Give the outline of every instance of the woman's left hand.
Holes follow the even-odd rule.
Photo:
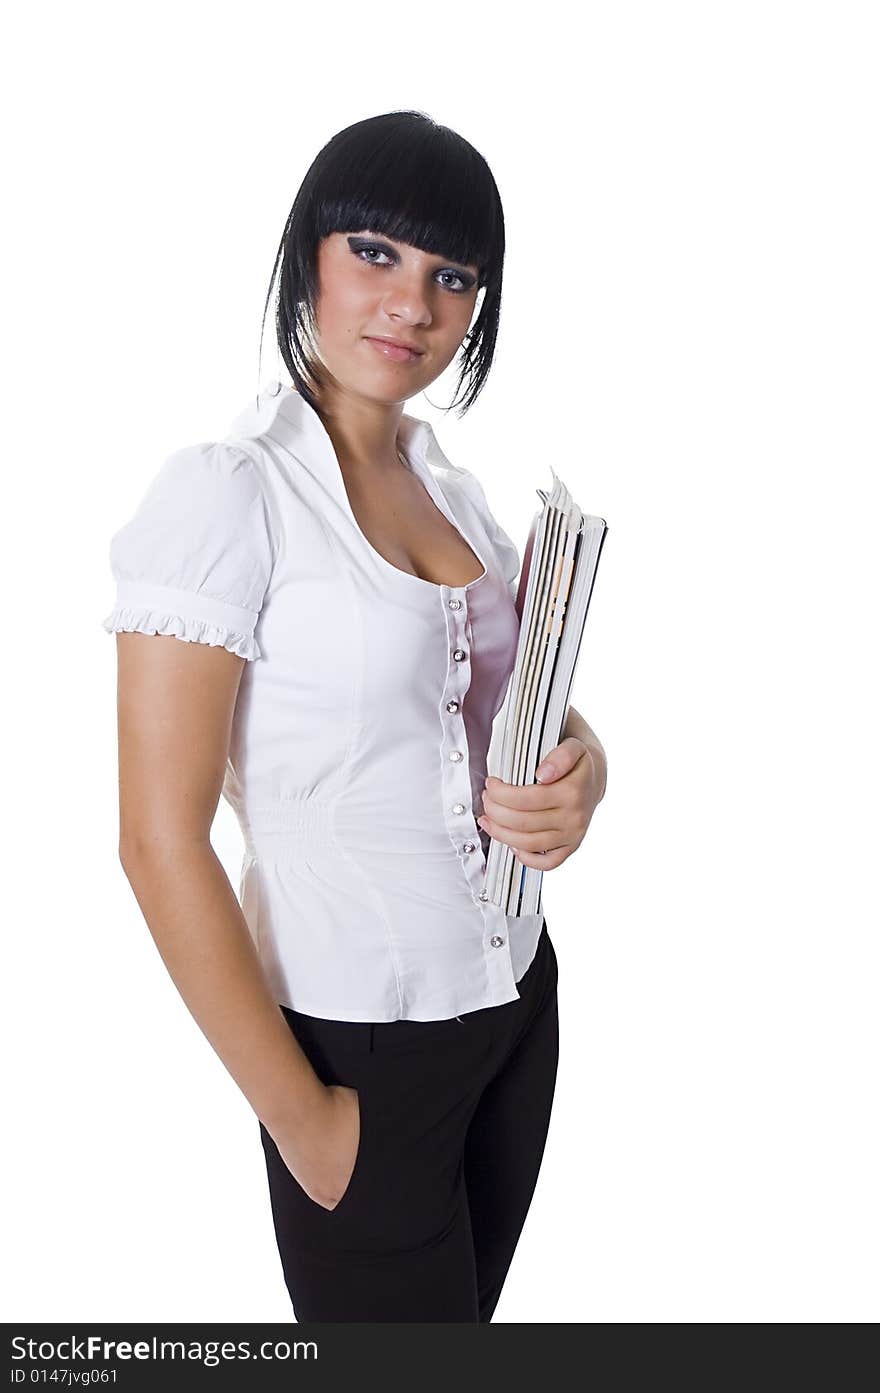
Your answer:
[[[548,753],[536,772],[541,782],[525,785],[510,784],[492,776],[487,777],[483,799],[484,814],[476,821],[492,838],[510,846],[524,866],[547,870],[559,866],[579,847],[585,836],[595,809],[605,792],[606,766],[601,747],[588,746],[578,738],[569,736]]]

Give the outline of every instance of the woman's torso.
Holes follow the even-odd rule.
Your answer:
[[[491,732],[514,664],[519,628],[514,598],[519,561],[514,545],[494,520],[475,476],[448,463],[427,423],[404,414],[397,437],[413,474],[395,504],[414,504],[422,527],[394,526],[370,498],[350,500],[336,454],[320,418],[295,391],[276,383],[235,419],[222,445],[240,462],[243,453],[256,469],[273,538],[271,573],[256,622],[259,660],[245,662],[235,708],[223,793],[238,815],[245,841],[239,898],[277,1002],[307,1015],[357,1021],[434,1020],[517,999],[516,984],[534,957],[544,912],[516,919],[483,897],[488,837],[478,826]]]

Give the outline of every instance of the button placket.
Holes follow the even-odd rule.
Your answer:
[[[470,639],[465,591],[442,586],[447,620],[447,631],[450,657],[447,666],[446,683],[441,697],[443,733],[442,750],[444,789],[444,806],[449,809],[447,823],[453,842],[460,854],[465,875],[474,892],[475,899],[479,901],[485,869],[485,860],[472,807],[473,799],[470,778],[467,736],[462,710],[463,701],[471,682]]]
[[[466,730],[461,707],[471,681],[470,659],[472,638],[465,591],[442,587],[448,642],[446,682],[441,697],[443,798],[450,838],[459,853],[463,870],[483,919],[483,949],[488,977],[494,1000],[509,1000],[513,976],[507,932],[507,918],[502,908],[491,903],[485,885],[486,860],[474,815]]]

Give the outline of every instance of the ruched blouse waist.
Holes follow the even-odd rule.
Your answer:
[[[236,810],[244,841],[247,855],[262,860],[284,860],[287,855],[295,858],[297,851],[332,849],[335,839],[333,802],[306,797],[291,797],[267,806]]]

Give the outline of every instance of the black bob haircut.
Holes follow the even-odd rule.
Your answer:
[[[505,238],[502,206],[495,180],[484,157],[460,135],[416,110],[399,110],[365,119],[338,132],[318,153],[304,179],[290,210],[275,260],[263,320],[277,279],[275,322],[279,350],[297,391],[317,410],[312,384],[321,385],[319,366],[308,354],[307,341],[314,336],[318,285],[317,251],[320,240],[331,233],[369,229],[436,255],[479,267],[478,289],[485,291],[478,315],[464,338],[455,397],[445,412],[460,404],[462,417],[476,399],[491,368],[498,331]],[[467,388],[459,403],[458,396],[467,380]]]

